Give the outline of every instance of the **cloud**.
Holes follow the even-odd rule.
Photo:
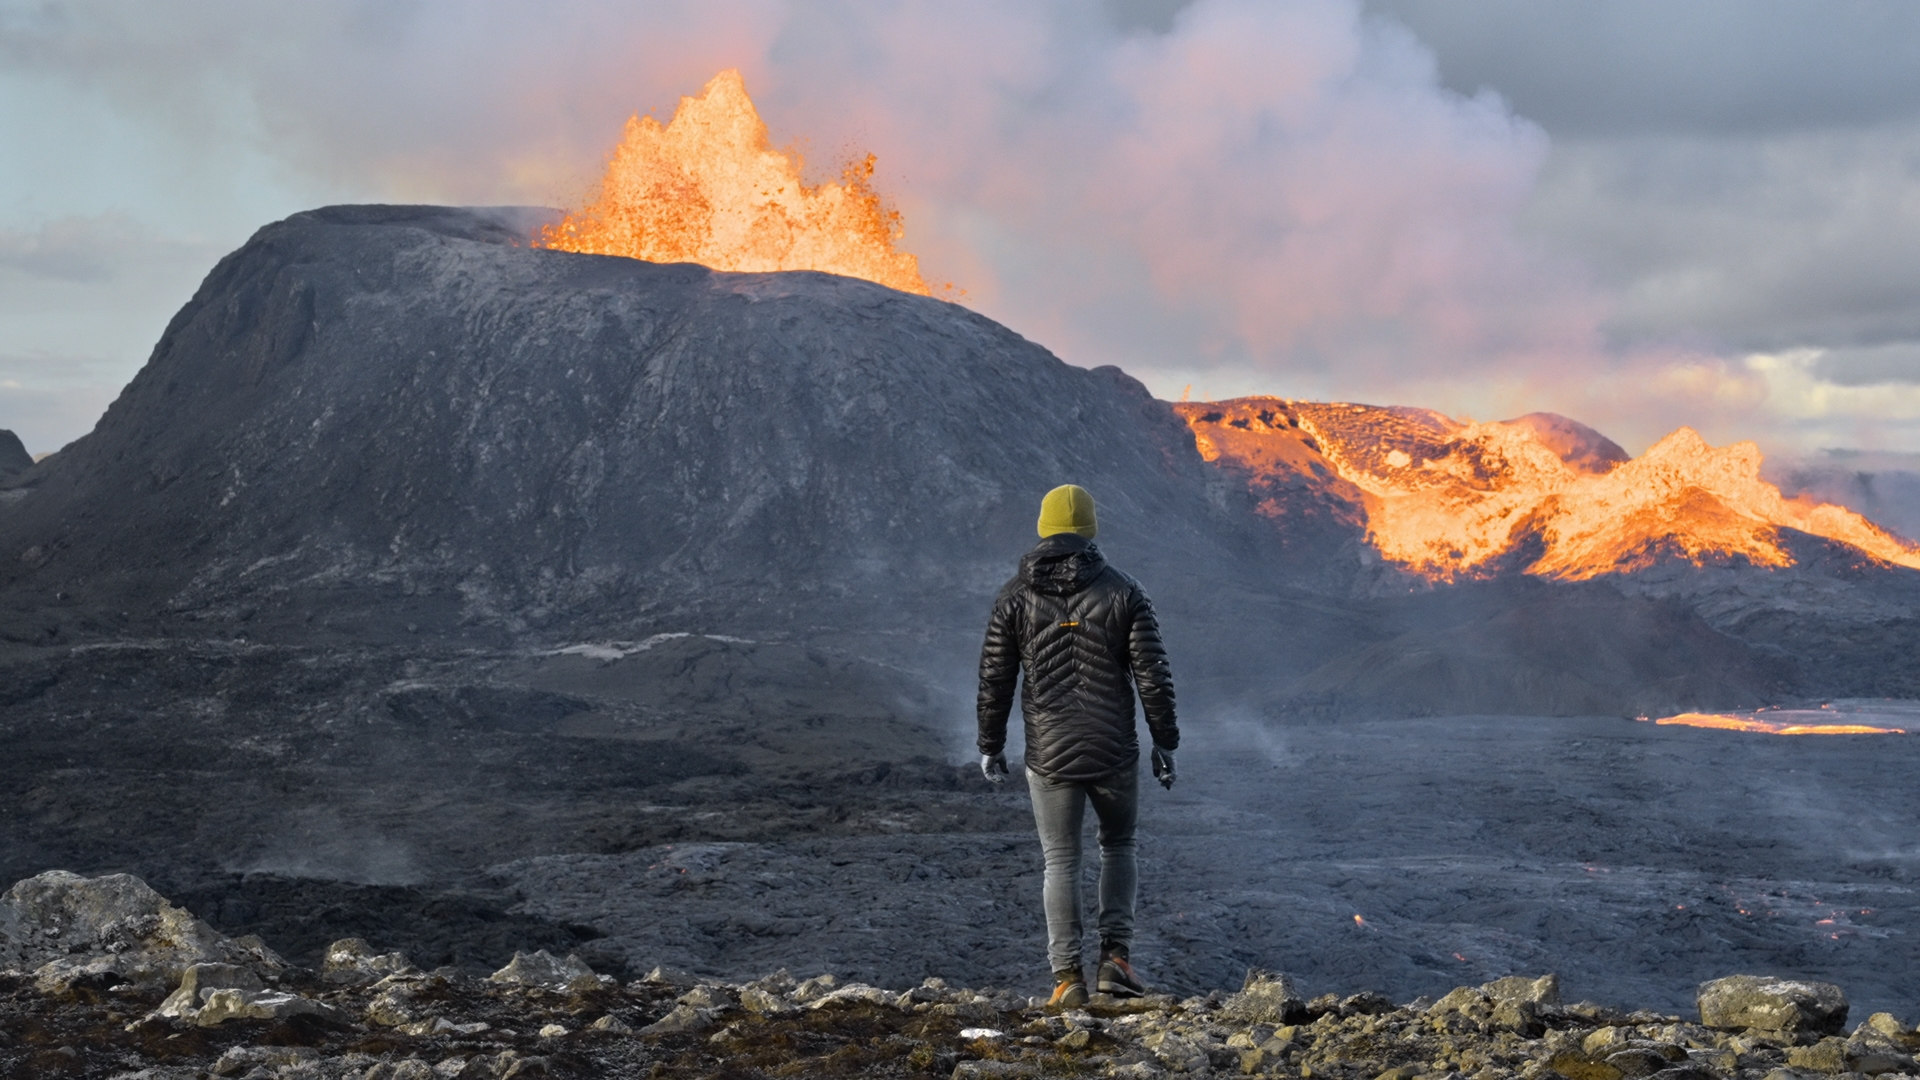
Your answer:
[[[1679,5],[1667,0],[1476,0],[1366,0],[1369,10],[1405,23],[1437,51],[1444,84],[1466,94],[1490,86],[1560,138],[1666,135],[1760,136],[1838,127],[1874,126],[1911,117],[1920,109],[1920,6],[1883,0],[1693,0]]]
[[[156,246],[157,238],[123,214],[108,214],[92,217],[66,217],[32,230],[0,230],[0,270],[10,270],[34,277],[73,282],[98,282],[108,279],[127,266],[152,257],[157,253],[147,249]]]
[[[1805,347],[1869,346],[1920,340],[1920,297],[1909,284],[1920,277],[1920,214],[1914,210],[1913,192],[1920,179],[1920,121],[1891,127],[1802,133],[1735,142],[1700,137],[1557,145],[1526,220],[1559,248],[1582,251],[1597,281],[1618,299],[1608,329],[1628,341],[1687,335],[1733,350],[1771,351]]]
[[[879,154],[878,186],[906,211],[907,243],[929,277],[965,287],[969,303],[1079,364],[1120,363],[1163,395],[1256,392],[1410,402],[1485,416],[1561,410],[1641,445],[1686,421],[1710,432],[1766,420],[1774,384],[1738,359],[1745,351],[1874,346],[1920,338],[1897,286],[1917,249],[1883,212],[1902,180],[1904,144],[1796,143],[1793,131],[1712,187],[1717,159],[1699,130],[1742,129],[1741,108],[1766,114],[1773,83],[1745,74],[1701,120],[1648,112],[1658,93],[1615,84],[1608,119],[1580,119],[1578,101],[1594,80],[1633,83],[1549,35],[1555,24],[1515,7],[1501,27],[1415,5],[1333,0],[1065,0],[1061,3],[741,0],[697,4],[593,0],[542,8],[496,0],[261,5],[229,0],[162,6],[124,0],[0,3],[0,58],[55,109],[98,100],[196,168],[226,160],[257,189],[263,160],[282,187],[317,199],[569,204],[587,191],[630,112],[666,113],[723,67],[740,67],[779,143],[797,139],[820,176],[857,151]],[[1875,60],[1830,86],[1811,116],[1882,125],[1906,106],[1906,68]],[[120,269],[24,227],[0,239],[0,265],[80,285]],[[1565,5],[1560,30],[1587,30],[1600,55],[1623,55],[1655,16],[1636,0],[1621,5]],[[1733,9],[1707,3],[1662,25],[1659,49],[1716,39]],[[1684,130],[1665,160],[1594,141],[1627,129]],[[1541,58],[1485,56],[1491,93],[1457,73],[1482,32]],[[1688,75],[1657,55],[1641,64],[1680,96],[1717,93],[1718,77]],[[1803,212],[1838,177],[1857,183],[1854,217]],[[1800,47],[1842,49],[1865,33],[1846,19],[1801,33]],[[242,239],[270,199],[238,197],[220,239]],[[1873,39],[1861,55],[1902,57],[1904,44]],[[1748,27],[1777,50],[1795,45],[1791,33]],[[1563,148],[1547,137],[1558,122],[1586,135]],[[1818,158],[1838,146],[1856,155],[1819,172]],[[1771,250],[1752,216],[1786,230]],[[0,341],[25,316],[0,309]],[[20,351],[61,351],[36,336]],[[1722,69],[1741,51],[1715,45]]]
[[[1813,363],[1812,370],[1820,379],[1839,386],[1852,387],[1920,383],[1920,343],[1902,343],[1896,345],[1862,348],[1847,348],[1823,351]]]

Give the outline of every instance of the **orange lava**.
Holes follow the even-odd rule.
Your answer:
[[[904,233],[900,213],[886,209],[871,185],[875,157],[847,167],[839,183],[804,184],[798,155],[775,150],[737,70],[717,74],[696,97],[683,97],[671,121],[664,127],[651,117],[631,117],[593,200],[542,232],[537,245],[566,251],[623,256],[657,262],[695,262],[717,270],[749,272],[812,270],[861,278],[904,291],[929,295],[914,256],[894,248]]]
[[[1907,734],[1906,729],[1855,724],[1801,724],[1767,720],[1751,714],[1745,715],[1697,713],[1683,713],[1653,721],[1658,725],[1675,725],[1785,735],[1894,734]]]
[[[1776,568],[1794,565],[1780,532],[1789,529],[1843,543],[1884,562],[1920,570],[1920,548],[1886,532],[1847,508],[1784,497],[1760,477],[1761,453],[1750,441],[1715,449],[1689,428],[1682,427],[1633,460],[1603,436],[1565,418],[1543,413],[1493,424],[1461,421],[1427,410],[1261,398],[1174,405],[1193,429],[1201,455],[1244,472],[1261,511],[1279,517],[1291,506],[1318,506],[1324,514],[1363,522],[1368,539],[1385,559],[1433,581],[1455,581],[1515,570],[1552,579],[1577,580],[1646,568],[1671,557],[1702,565],[1738,562]]]

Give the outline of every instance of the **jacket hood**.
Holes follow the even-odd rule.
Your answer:
[[[1092,541],[1073,533],[1060,533],[1045,538],[1021,559],[1019,570],[1022,581],[1037,592],[1055,595],[1071,595],[1087,587],[1105,570],[1107,565],[1103,555]]]

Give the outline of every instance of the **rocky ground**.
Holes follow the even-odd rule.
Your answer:
[[[328,942],[357,935],[420,964],[485,976],[520,951],[570,952],[625,983],[661,964],[736,984],[779,968],[900,988],[937,976],[958,985],[1041,988],[1040,859],[1023,790],[987,788],[966,757],[966,695],[841,653],[694,636],[516,652],[300,648],[243,642],[126,643],[16,654],[1,675],[0,882],[55,869],[135,873],[226,934],[255,934],[293,963],[316,968]],[[1309,995],[1377,990],[1401,1002],[1521,972],[1559,971],[1573,994],[1605,1003],[1683,1012],[1697,982],[1740,969],[1842,983],[1864,1010],[1902,1013],[1920,1003],[1920,894],[1914,886],[1917,740],[1905,736],[1785,737],[1659,727],[1618,718],[1458,717],[1289,725],[1231,708],[1196,687],[1186,694],[1180,785],[1144,791],[1139,962],[1152,981],[1184,997],[1235,984],[1249,967],[1289,970]]]
[[[1097,994],[1083,1007],[1054,1008],[1010,990],[967,990],[935,977],[906,988],[776,974],[741,983],[694,979],[662,968],[624,985],[571,957],[523,953],[485,978],[449,967],[425,973],[398,952],[379,953],[357,938],[330,943],[317,970],[288,964],[256,940],[225,938],[127,875],[90,879],[54,872],[17,883],[0,901],[0,1068],[6,1076],[285,1080],[506,1080],[517,1077],[1060,1076],[1269,1075],[1373,1080],[1764,1080],[1914,1076],[1920,1036],[1891,1014],[1877,1013],[1845,1035],[1849,1004],[1839,986],[1735,975],[1701,986],[1693,1017],[1562,1003],[1557,976],[1511,977],[1399,1005],[1377,992],[1303,1000],[1288,976],[1249,972],[1237,992],[1119,999]]]

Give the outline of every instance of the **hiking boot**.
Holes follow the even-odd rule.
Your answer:
[[[1139,997],[1147,994],[1147,989],[1134,972],[1125,952],[1113,952],[1104,957],[1098,970],[1097,985],[1101,993],[1117,997]]]
[[[1077,1008],[1085,1006],[1089,1000],[1089,993],[1085,982],[1080,972],[1076,971],[1055,972],[1056,984],[1048,1004],[1049,1008]]]

